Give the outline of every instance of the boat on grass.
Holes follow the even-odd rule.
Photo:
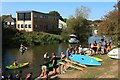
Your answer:
[[[118,59],[120,59],[120,48],[116,48],[112,49],[110,52],[109,51],[107,55],[111,58]]]

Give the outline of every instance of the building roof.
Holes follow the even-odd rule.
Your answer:
[[[54,16],[49,14],[50,13],[44,13],[32,10],[27,10],[29,11],[16,11],[16,13],[28,13],[33,12],[42,14],[47,15]],[[56,17],[58,17],[57,15]],[[60,17],[60,16],[59,15],[59,17]]]
[[[16,13],[26,13],[33,12],[45,14],[47,13],[44,13],[32,10],[29,10],[25,11],[16,11]]]
[[[5,19],[4,20],[4,21],[9,22],[15,22],[15,18],[13,18],[10,16]]]

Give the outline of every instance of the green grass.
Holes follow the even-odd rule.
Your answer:
[[[103,59],[103,62],[100,63],[103,65],[99,66],[88,66],[87,69],[86,67],[84,71],[81,72],[84,74],[80,74],[80,76],[78,77],[83,78],[99,78],[101,76],[108,75],[108,76],[112,75],[116,77],[117,79],[118,77],[117,72],[114,71],[110,72],[111,68],[110,67],[115,65],[111,64],[115,62],[116,61],[110,58],[105,54],[106,55],[95,55],[95,57],[99,57],[99,58]],[[104,77],[103,76],[103,78],[104,78]]]

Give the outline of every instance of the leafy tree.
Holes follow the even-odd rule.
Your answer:
[[[89,8],[85,6],[81,6],[81,7],[76,8],[75,13],[75,17],[77,18],[81,17],[86,18],[88,18],[90,11],[90,9]]]
[[[55,16],[60,16],[59,12],[57,11],[50,11],[49,14]]]
[[[59,19],[63,21],[64,21],[64,20],[58,11],[50,11],[49,14],[55,16],[59,16]]]
[[[114,9],[115,10],[111,11],[103,17],[102,22],[101,21],[99,28],[98,26],[98,30],[99,34],[104,35],[102,34],[112,37],[114,41],[118,41],[118,40],[120,37],[119,38],[120,32],[120,27],[118,25],[118,8],[115,4]]]
[[[63,21],[66,22],[67,22],[67,18],[64,18]]]
[[[3,20],[12,15],[2,15],[1,17]]]
[[[80,8],[76,8],[75,13],[75,15],[71,16],[67,21],[67,29],[62,31],[62,36],[66,35],[67,36],[71,34],[76,34],[78,37],[80,41],[87,41],[88,35],[89,37],[89,31],[90,33],[89,28],[89,23],[87,19],[86,19],[88,16],[89,12],[89,8],[82,6]],[[65,33],[67,34],[64,34]]]

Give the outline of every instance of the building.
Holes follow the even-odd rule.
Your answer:
[[[59,28],[62,29],[66,29],[67,28],[67,24],[63,21],[59,19]]]
[[[38,31],[51,32],[55,32],[59,31],[58,25],[59,21],[59,16],[55,16],[45,13],[43,13],[35,11],[17,11],[16,14],[16,29],[21,30],[28,32],[34,31]]]
[[[9,28],[10,27],[14,27],[15,28],[16,23],[16,19],[11,16],[13,15],[11,15],[9,16],[3,20],[4,25],[2,26]]]

